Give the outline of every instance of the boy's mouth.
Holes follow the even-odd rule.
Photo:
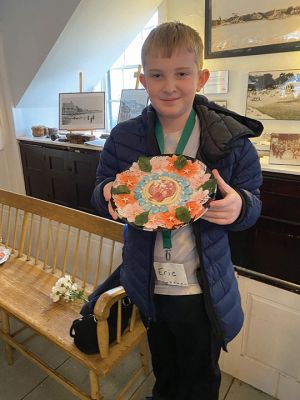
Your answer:
[[[178,98],[168,98],[164,99],[161,99],[162,101],[167,102],[172,102],[180,99]]]

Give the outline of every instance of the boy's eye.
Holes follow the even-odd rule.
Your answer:
[[[161,76],[162,75],[158,73],[155,73],[151,74],[151,77],[154,78],[160,78]]]
[[[178,72],[178,76],[181,77],[183,77],[188,76],[188,72]]]

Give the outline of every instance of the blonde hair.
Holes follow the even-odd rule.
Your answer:
[[[187,51],[195,54],[195,61],[199,70],[201,70],[203,65],[203,42],[198,32],[189,26],[179,22],[167,22],[159,25],[150,32],[142,47],[141,55],[143,67],[146,63],[146,58],[149,53],[156,53],[164,57],[170,58],[176,50],[187,50]]]

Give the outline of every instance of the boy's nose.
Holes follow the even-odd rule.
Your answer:
[[[164,85],[164,91],[170,93],[171,91],[171,93],[175,91],[176,91],[176,87],[175,80],[171,78],[169,78],[165,80]]]

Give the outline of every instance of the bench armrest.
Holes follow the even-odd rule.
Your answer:
[[[110,314],[111,307],[118,301],[117,328],[117,337],[116,342],[120,344],[121,338],[121,300],[128,295],[126,293],[122,285],[117,287],[103,293],[98,299],[94,307],[94,314],[97,321],[97,336],[100,355],[102,358],[106,358],[109,354],[109,349],[110,345],[109,340],[109,329],[108,318]],[[133,330],[136,318],[136,307],[134,307],[132,312],[129,331]]]
[[[106,320],[109,316],[112,305],[123,298],[127,296],[126,295],[125,289],[121,286],[116,287],[105,292],[100,296],[95,304],[94,309],[94,314],[97,320],[100,321]]]

